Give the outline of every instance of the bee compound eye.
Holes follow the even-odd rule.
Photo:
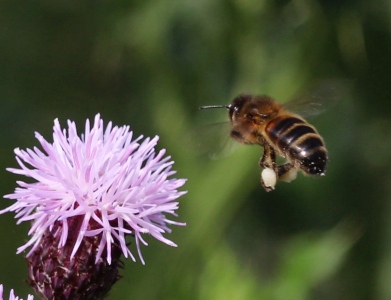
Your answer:
[[[252,120],[254,118],[253,114],[249,113],[247,115],[246,113],[246,118],[250,120]]]

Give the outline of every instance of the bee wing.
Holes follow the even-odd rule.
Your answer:
[[[207,125],[197,129],[193,135],[196,142],[197,151],[201,154],[207,154],[210,159],[219,159],[227,156],[231,154],[236,150],[239,143],[230,137],[231,124],[228,122],[221,122]]]
[[[291,112],[296,113],[303,117],[309,117],[317,115],[324,112],[331,107],[337,104],[347,93],[350,88],[351,82],[347,80],[319,80],[314,86],[308,93],[289,102],[282,104],[283,108]]]

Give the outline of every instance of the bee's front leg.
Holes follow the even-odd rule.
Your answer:
[[[261,184],[267,192],[271,191],[273,190],[278,179],[278,168],[276,164],[276,156],[275,152],[273,148],[267,144],[266,144],[262,147],[264,147],[264,152],[262,157],[259,162],[260,167],[264,169],[261,174]]]

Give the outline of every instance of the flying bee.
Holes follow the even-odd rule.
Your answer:
[[[259,162],[260,167],[264,169],[261,175],[261,183],[265,190],[269,191],[273,190],[276,183],[279,180],[288,182],[295,179],[299,170],[306,174],[321,176],[325,175],[328,158],[328,154],[323,139],[312,125],[311,125],[298,114],[292,113],[283,106],[270,97],[266,96],[256,96],[247,94],[243,94],[235,98],[230,105],[221,105],[203,106],[199,109],[218,108],[227,108],[231,127],[230,136],[241,143],[249,145],[260,145],[265,150]],[[284,164],[278,165],[276,161],[276,155],[286,159]]]

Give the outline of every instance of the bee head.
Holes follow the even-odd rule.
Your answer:
[[[280,105],[270,97],[266,96],[240,95],[234,99],[229,107],[229,116],[231,121],[240,120],[245,121],[243,120],[251,121],[255,123],[260,124],[269,119],[273,118],[280,109]]]
[[[252,96],[250,95],[243,94],[235,98],[232,102],[228,107],[229,111],[229,117],[231,121],[235,120],[236,119],[242,114],[247,103],[249,103],[251,100]]]

